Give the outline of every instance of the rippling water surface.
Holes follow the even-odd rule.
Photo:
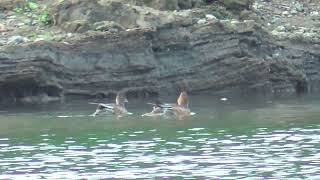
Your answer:
[[[286,100],[232,101],[220,101],[216,98],[208,97],[193,97],[192,110],[198,113],[195,117],[184,120],[142,118],[138,115],[147,111],[151,108],[140,103],[132,101],[128,108],[136,115],[118,120],[109,115],[92,118],[84,115],[91,114],[95,107],[84,102],[74,102],[56,106],[24,107],[17,107],[3,108],[0,114],[0,179],[106,179],[110,178],[129,179],[139,178],[144,179],[156,178],[165,179],[284,179],[320,179],[320,98],[297,98]]]

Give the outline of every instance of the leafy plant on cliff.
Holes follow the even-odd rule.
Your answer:
[[[51,24],[51,18],[49,12],[46,10],[42,12],[39,16],[39,21],[45,25],[47,25]]]
[[[40,41],[38,40],[47,41],[52,41],[54,40],[54,36],[51,32],[47,32],[43,34],[39,34],[33,33],[27,37],[29,38],[29,39],[33,41]]]
[[[17,7],[14,8],[14,10],[16,13],[20,13],[20,14],[29,12],[36,11],[39,9],[39,4],[33,1],[26,0],[26,2],[21,4],[17,4]]]
[[[40,5],[37,1],[33,0],[26,0],[24,3],[20,4],[19,3],[15,9],[14,7],[14,11],[19,14],[23,15],[27,17],[30,17],[32,21],[36,20],[42,24],[44,25],[48,25],[52,23],[51,17],[47,8]]]
[[[212,6],[211,10],[213,11],[211,11],[212,15],[213,15],[218,19],[222,20],[227,19],[231,19],[231,15],[224,9],[222,9],[216,6]]]

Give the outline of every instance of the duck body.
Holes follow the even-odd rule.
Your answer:
[[[192,111],[188,108],[177,105],[173,107],[172,108],[173,114],[177,117],[179,118],[177,119],[183,119],[196,114],[197,113],[191,112]]]
[[[153,107],[153,108],[151,112],[143,114],[143,115],[140,116],[145,117],[160,117],[165,115],[165,108],[161,102],[159,101],[154,102],[156,103],[147,103],[154,106]]]
[[[148,103],[153,105],[153,110],[150,112],[142,115],[142,116],[155,117],[162,117],[160,116],[169,117],[174,116],[178,118],[179,119],[183,119],[189,116],[195,115],[195,113],[190,110],[188,106],[188,97],[186,92],[184,91],[180,93],[180,95],[177,100],[177,104],[163,104],[159,102],[153,103]]]
[[[143,114],[142,117],[146,116],[147,117],[160,117],[164,115],[164,110],[160,107],[153,107],[153,110],[151,112]]]
[[[116,103],[111,103],[107,104],[103,103],[89,103],[92,104],[96,104],[98,105],[95,112],[90,116],[96,116],[104,112],[110,112],[114,114],[117,118],[122,117],[128,115],[132,115],[132,113],[128,112],[125,106],[125,103],[128,102],[124,94],[119,92],[116,97]]]

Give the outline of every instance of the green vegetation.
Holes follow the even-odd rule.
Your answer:
[[[224,9],[222,9],[216,6],[212,6],[212,13],[211,11],[212,15],[213,15],[218,19],[222,20],[227,19],[231,19],[231,15]]]
[[[39,5],[37,3],[33,2],[28,2],[27,4],[29,8],[33,11],[39,9]]]
[[[46,10],[42,12],[39,16],[39,21],[45,25],[47,25],[51,24],[52,20],[51,22],[51,18],[49,12]]]
[[[39,40],[48,41],[52,41],[54,40],[54,36],[51,32],[47,32],[43,34],[38,34],[34,33],[29,36],[28,38],[33,41]]]
[[[33,12],[32,11],[34,12],[38,10],[39,8],[39,4],[33,1],[30,1],[26,0],[26,2],[22,4],[18,4],[16,8],[14,8],[14,11],[17,13],[21,14],[29,12]]]
[[[33,18],[32,19],[32,21],[37,21],[44,25],[50,25],[52,22],[52,20],[49,12],[46,7],[40,5],[37,1],[33,0],[26,0],[24,3],[20,4],[19,3],[15,9],[14,7],[14,11],[19,14]]]

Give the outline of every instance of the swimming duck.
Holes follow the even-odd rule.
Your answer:
[[[140,116],[145,117],[143,116],[152,117],[157,117],[164,116],[166,112],[167,108],[166,106],[159,101],[154,102],[156,103],[146,103],[154,106],[153,107],[153,108],[151,112],[143,114],[143,115]]]
[[[188,105],[189,103],[189,101],[188,96],[186,91],[182,91],[184,92],[181,92],[177,100],[177,105],[173,105],[172,108],[171,108],[175,116],[179,118],[177,119],[181,119],[191,116],[196,114],[190,110]]]
[[[132,113],[128,112],[125,106],[125,103],[129,102],[128,101],[123,92],[118,92],[118,93],[115,100],[115,104],[113,103],[108,104],[102,103],[89,103],[92,104],[98,104],[96,111],[90,116],[95,116],[103,112],[112,112],[118,118],[128,115],[132,115]]]
[[[177,100],[177,104],[163,104],[158,101],[155,103],[148,103],[153,105],[153,109],[151,112],[141,115],[144,116],[152,117],[167,116],[173,115],[175,116],[179,119],[183,119],[187,117],[196,114],[193,112],[191,112],[188,106],[188,104],[189,102],[187,93],[184,91],[182,92],[181,92]]]

